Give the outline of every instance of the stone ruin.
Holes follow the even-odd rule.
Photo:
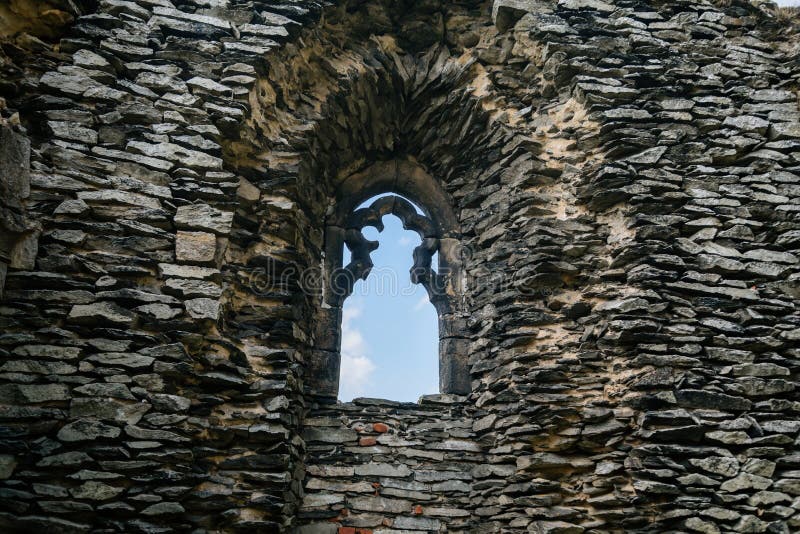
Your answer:
[[[293,532],[299,534],[702,532],[788,533],[800,530],[800,127],[798,19],[767,2],[740,0],[10,0],[0,5],[0,503],[1,532]],[[421,235],[412,277],[427,288],[439,315],[441,393],[410,404],[374,399],[337,403],[342,302],[355,279],[368,275],[373,247],[360,230],[393,214]],[[381,192],[416,201],[426,215],[412,214],[402,198],[353,211],[362,201]],[[324,282],[309,292],[301,277],[312,271]],[[343,247],[353,250],[353,263],[343,265]]]

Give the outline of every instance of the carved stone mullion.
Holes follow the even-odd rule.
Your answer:
[[[411,279],[414,284],[423,284],[430,292],[430,283],[436,275],[432,267],[432,259],[434,254],[438,251],[439,245],[439,240],[435,238],[427,238],[423,240],[422,244],[415,248],[413,252],[414,263],[411,270]]]

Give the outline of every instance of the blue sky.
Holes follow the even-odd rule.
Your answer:
[[[424,287],[410,283],[409,270],[413,262],[412,251],[421,242],[417,233],[403,229],[400,220],[391,214],[383,218],[385,229],[380,233],[370,226],[363,232],[368,239],[379,240],[380,246],[372,254],[373,270],[367,280],[357,282],[353,294],[345,301],[342,331],[342,363],[339,397],[341,401],[349,401],[356,397],[374,397],[400,401],[417,401],[421,394],[438,393],[438,328],[436,311],[428,299]],[[349,262],[349,252],[345,248],[345,263]],[[370,199],[362,205],[369,205],[375,199]]]
[[[800,0],[777,0],[777,4],[780,6],[799,6],[800,4]]]

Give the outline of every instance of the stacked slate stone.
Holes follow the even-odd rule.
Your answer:
[[[20,109],[27,107],[37,95],[29,93],[43,73],[70,59],[54,50],[53,45],[77,16],[88,11],[89,6],[82,1],[70,2],[51,0],[40,2],[19,1],[0,6],[0,77],[0,296],[2,293],[8,268],[33,270],[40,225],[27,215],[27,205],[30,193],[30,143],[26,126],[31,126],[21,122]]]
[[[476,479],[495,470],[492,466],[484,465],[481,447],[475,442],[472,419],[462,397],[430,394],[421,398],[419,403],[402,403],[373,399],[357,399],[351,404],[320,409],[307,419],[303,436],[308,448],[306,494],[298,516],[301,525],[297,532],[328,533],[335,534],[339,528],[365,532],[387,526],[396,531],[457,532],[471,525],[472,495],[481,488]]]
[[[265,55],[321,14],[317,2],[204,6],[160,1],[106,1],[100,2],[96,12],[80,17],[58,47],[64,58],[29,89],[21,113],[39,131],[31,162],[32,195],[27,209],[43,226],[35,268],[9,273],[2,313],[0,402],[3,406],[2,529],[149,531],[225,528],[279,529],[292,517],[292,474],[301,449],[291,430],[303,405],[294,376],[293,332],[279,306],[285,295],[267,299],[274,327],[260,319],[257,331],[243,316],[226,318],[236,335],[219,334],[223,289],[234,287],[235,269],[221,270],[236,208],[248,210],[259,201],[260,191],[223,163],[221,141],[232,136],[249,110],[247,99]]]
[[[118,531],[403,532],[790,532],[800,527],[800,403],[796,388],[800,363],[800,163],[797,59],[788,55],[797,37],[769,6],[746,2],[543,0],[318,3],[309,1],[102,0],[93,13],[80,17],[48,61],[24,58],[25,90],[9,100],[32,135],[30,197],[12,208],[42,227],[35,262],[9,270],[0,313],[0,440],[0,525],[7,530]],[[301,287],[300,273],[323,262],[324,221],[342,180],[375,161],[413,161],[439,180],[452,199],[464,244],[473,393],[465,398],[433,397],[416,406],[380,401],[326,404],[302,386],[320,296]]]

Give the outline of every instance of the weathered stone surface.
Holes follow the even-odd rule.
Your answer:
[[[120,429],[100,422],[87,419],[80,419],[63,427],[58,433],[58,439],[66,442],[85,441],[91,441],[100,438],[114,438],[120,435]]]
[[[69,388],[62,384],[31,385],[23,384],[2,384],[0,387],[0,401],[4,404],[31,404],[65,400],[69,399]]]
[[[145,369],[152,365],[154,358],[133,353],[102,353],[90,356],[83,360],[88,361],[100,366],[121,367],[131,369]]]
[[[135,319],[135,314],[124,308],[112,302],[100,302],[93,304],[72,306],[68,319],[77,324],[93,325],[104,324],[109,324],[117,326],[131,326]]]
[[[206,204],[193,204],[179,207],[174,219],[177,226],[182,229],[201,230],[209,231],[219,234],[225,234],[230,231],[233,215],[231,212],[218,210]]]
[[[83,499],[94,501],[103,501],[111,499],[122,493],[123,489],[100,482],[96,481],[88,481],[78,487],[74,488],[69,491],[74,498]]]
[[[185,303],[186,310],[190,317],[201,320],[206,319],[214,321],[218,319],[220,311],[219,301],[214,299],[204,298],[189,299]]]
[[[800,260],[796,16],[762,2],[609,2],[594,0],[458,2],[251,2],[140,0],[49,0],[0,4],[0,288],[0,412],[3,452],[0,456],[0,530],[12,532],[365,532],[792,532],[800,528],[797,377],[800,370]],[[412,279],[429,289],[439,320],[443,392],[410,404],[369,398],[337,404],[342,313],[330,287],[313,286],[315,268],[336,266],[345,240],[353,253],[352,279],[369,274],[371,244],[356,233],[390,213],[425,238],[414,254]],[[365,197],[385,193],[408,196],[425,215],[395,199],[354,212]]]
[[[5,480],[11,477],[17,464],[15,456],[11,455],[4,454],[0,456],[0,480]]]
[[[755,489],[762,490],[772,486],[772,481],[768,478],[750,474],[748,473],[743,473],[738,476],[721,484],[721,489],[725,491],[735,492],[747,489]]]
[[[77,387],[73,391],[76,393],[87,396],[98,397],[110,397],[122,399],[128,399],[132,400],[135,398],[126,385],[119,383],[92,383]]]
[[[25,358],[41,358],[61,360],[75,360],[81,353],[81,349],[78,347],[46,345],[22,345],[15,348],[12,352],[16,357]]]
[[[169,264],[160,264],[159,269],[162,275],[166,277],[172,277],[196,279],[210,279],[219,276],[220,272],[216,269],[205,267]]]
[[[138,402],[121,402],[113,398],[101,398],[73,398],[70,404],[70,416],[74,418],[93,418],[104,420],[121,422],[133,425],[139,422],[145,413],[151,409],[149,404]]]
[[[203,232],[196,232],[178,231],[176,238],[176,257],[178,261],[205,263],[214,262],[217,252],[217,243],[215,234]]]

